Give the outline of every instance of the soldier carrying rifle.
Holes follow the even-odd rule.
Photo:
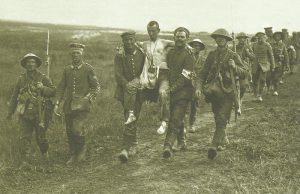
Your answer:
[[[211,34],[218,46],[216,50],[210,52],[208,56],[200,73],[200,86],[202,86],[206,101],[211,103],[216,125],[216,129],[213,137],[212,144],[208,150],[208,159],[213,159],[217,156],[217,151],[223,150],[228,143],[228,140],[226,134],[226,128],[231,112],[233,105],[235,104],[236,112],[238,109],[236,101],[240,99],[237,98],[237,91],[235,79],[237,76],[243,79],[247,73],[247,69],[241,60],[238,54],[229,49],[227,45],[228,41],[232,41],[232,38],[229,34],[225,29],[219,29]]]
[[[21,66],[25,68],[26,72],[21,75],[18,79],[14,89],[13,94],[10,101],[7,118],[9,120],[11,120],[13,113],[16,111],[19,117],[19,122],[21,130],[21,136],[20,138],[22,145],[21,144],[22,152],[26,157],[30,156],[31,148],[30,150],[33,131],[35,132],[37,143],[43,156],[47,156],[48,147],[49,147],[47,138],[46,137],[46,132],[49,125],[50,117],[51,116],[52,104],[49,98],[55,96],[55,87],[52,83],[51,80],[39,71],[36,69],[41,66],[42,62],[41,58],[34,54],[30,53],[25,55],[21,61]]]

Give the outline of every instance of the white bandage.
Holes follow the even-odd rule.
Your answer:
[[[182,75],[186,78],[190,80],[192,79],[192,72],[188,70],[184,69],[182,71]]]

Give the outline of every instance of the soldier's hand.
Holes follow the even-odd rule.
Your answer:
[[[59,104],[55,104],[54,109],[54,111],[55,115],[60,116],[59,109]]]
[[[37,82],[36,88],[37,87],[39,89],[41,89],[43,87],[43,83],[41,82]]]
[[[235,69],[236,67],[236,65],[233,59],[230,59],[228,63],[229,67]]]
[[[195,91],[196,97],[200,98],[198,97],[200,97],[202,93],[200,89],[198,89]]]

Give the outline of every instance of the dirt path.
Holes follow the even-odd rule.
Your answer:
[[[213,133],[214,124],[209,105],[200,111],[200,116],[197,121],[198,131],[193,134],[188,134],[188,150],[184,152],[177,152],[170,160],[163,160],[161,154],[164,137],[156,134],[154,129],[140,133],[140,138],[137,155],[130,159],[130,163],[122,164],[117,160],[117,154],[119,150],[119,144],[113,143],[111,139],[103,148],[99,148],[99,152],[92,153],[85,164],[70,167],[63,165],[66,157],[62,154],[55,160],[50,172],[45,172],[37,170],[20,170],[8,172],[7,182],[11,182],[12,189],[6,192],[19,193],[290,193],[300,193],[300,156],[299,152],[300,144],[299,120],[300,116],[300,83],[299,75],[288,76],[286,82],[279,91],[280,97],[266,96],[263,103],[259,104],[252,101],[253,97],[247,93],[244,102],[244,113],[237,123],[231,123],[227,131],[231,143],[227,149],[219,154],[215,160],[211,161],[207,160],[207,148]]]

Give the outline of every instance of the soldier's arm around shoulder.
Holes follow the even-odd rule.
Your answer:
[[[18,97],[20,93],[21,85],[21,84],[23,80],[22,81],[22,76],[20,76],[17,81],[14,87],[13,92],[11,96],[8,108],[7,118],[10,118],[14,113],[16,109],[18,102]]]
[[[94,69],[91,65],[87,64],[88,68],[88,79],[90,90],[90,94],[89,92],[88,96],[90,100],[91,101],[95,100],[97,95],[100,91],[100,85],[96,75]]]
[[[123,58],[122,54],[118,54],[120,53],[116,54],[115,58],[114,59],[114,65],[115,77],[117,84],[122,86],[125,87],[128,82],[124,75],[123,62]]]

